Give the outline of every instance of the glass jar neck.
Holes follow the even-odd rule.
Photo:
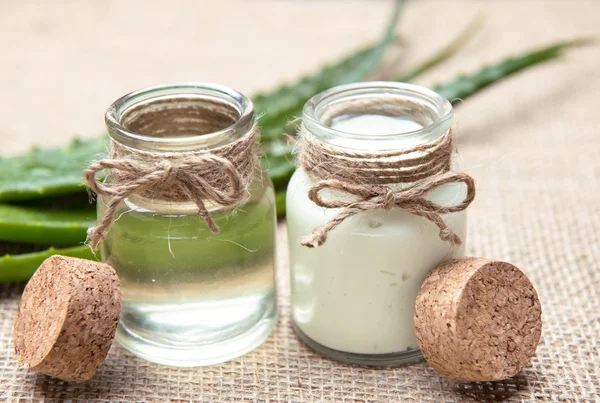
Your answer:
[[[203,83],[182,83],[148,88],[127,94],[113,103],[107,110],[105,119],[110,137],[115,141],[128,147],[143,151],[160,152],[175,152],[194,151],[224,146],[246,135],[254,125],[255,118],[253,104],[249,99],[237,91],[219,85]]]
[[[305,104],[303,111],[303,123],[306,129],[319,139],[329,144],[348,149],[368,151],[383,151],[405,149],[436,140],[450,129],[453,118],[453,111],[450,102],[438,94],[426,88],[409,84],[394,82],[362,82],[335,87],[316,95]],[[372,119],[391,118],[392,123],[390,131],[386,131],[386,127],[368,127],[366,135],[364,125],[381,125],[375,120],[363,121],[360,128],[352,129],[352,125],[344,124],[342,130],[340,122],[347,119],[353,119],[373,114]],[[406,130],[397,130],[403,125]]]

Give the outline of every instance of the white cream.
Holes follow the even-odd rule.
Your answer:
[[[349,133],[368,135],[381,135],[388,134],[405,133],[421,129],[423,126],[411,119],[402,117],[393,117],[382,115],[352,115],[334,118],[331,127],[337,130]]]
[[[347,219],[330,233],[325,244],[312,250],[299,243],[315,227],[323,225],[340,211],[321,208],[309,200],[307,194],[313,183],[303,170],[297,170],[289,183],[287,198],[287,219],[290,254],[293,319],[301,331],[313,340],[331,349],[358,354],[380,354],[397,353],[418,348],[414,330],[413,314],[416,296],[424,279],[430,270],[447,258],[464,254],[464,247],[454,248],[440,240],[438,228],[425,219],[397,209],[366,212]],[[378,115],[363,115],[334,120],[332,127],[347,132],[363,134],[381,134],[410,132],[422,127],[412,120]],[[464,198],[464,189],[458,185],[450,185],[432,192],[431,200],[443,204],[456,203]],[[453,231],[464,241],[466,236],[466,211],[447,215],[443,218]],[[336,144],[343,146],[351,140],[336,137]],[[340,197],[329,193],[328,197]]]

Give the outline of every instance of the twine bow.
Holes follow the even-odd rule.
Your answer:
[[[322,208],[344,208],[341,212],[325,225],[314,229],[311,235],[303,240],[302,245],[313,248],[324,244],[330,231],[334,229],[346,219],[363,211],[378,209],[389,210],[393,208],[398,208],[415,215],[423,217],[437,226],[440,231],[439,235],[442,240],[449,242],[453,245],[461,245],[462,241],[446,224],[440,215],[465,210],[475,197],[475,183],[472,177],[463,173],[446,172],[430,178],[426,181],[415,184],[403,189],[396,190],[386,186],[373,186],[355,185],[335,179],[320,181],[310,189],[308,195],[310,200]],[[424,198],[432,191],[448,183],[464,183],[467,188],[467,193],[464,199],[455,205],[446,206],[435,203]],[[321,194],[322,190],[335,190],[354,197],[354,199],[348,201],[336,199],[328,200],[323,198]]]
[[[345,220],[363,211],[398,208],[411,214],[423,217],[438,227],[440,239],[454,246],[463,244],[460,237],[452,231],[441,216],[466,209],[475,198],[475,182],[468,174],[450,172],[452,156],[455,150],[453,144],[453,128],[449,128],[443,135],[429,142],[419,142],[412,147],[380,151],[356,150],[322,141],[301,125],[298,132],[297,152],[300,165],[317,183],[310,188],[308,195],[310,200],[320,207],[342,209],[340,213],[324,225],[313,229],[312,233],[302,241],[302,245],[312,248],[323,245],[326,241],[328,234]],[[394,101],[385,98],[374,100],[354,100],[335,107],[320,118],[323,124],[330,125],[334,117],[349,114],[381,114],[391,116],[410,114],[415,120],[421,119],[423,127],[429,123],[418,102],[403,99]],[[426,196],[435,189],[449,183],[465,183],[468,192],[463,200],[451,206],[441,205],[428,200]],[[322,190],[333,190],[349,196],[341,200],[326,200],[321,195]]]
[[[208,150],[168,153],[143,151],[112,141],[108,158],[92,163],[85,172],[85,179],[91,191],[101,196],[109,196],[103,216],[99,218],[98,224],[88,230],[88,242],[93,250],[97,250],[112,225],[119,204],[132,195],[140,195],[148,199],[176,202],[193,202],[197,206],[200,219],[205,222],[213,233],[219,233],[219,227],[212,218],[205,204],[207,201],[225,208],[233,208],[243,202],[247,193],[247,188],[257,163],[256,148],[259,128],[254,124],[247,134],[228,144]],[[108,179],[103,182],[97,179],[98,173],[105,170],[109,171]]]
[[[222,157],[210,154],[204,154],[175,161],[163,160],[150,164],[137,160],[106,159],[94,163],[85,171],[85,180],[92,191],[101,196],[111,196],[104,214],[97,225],[89,229],[88,236],[92,249],[96,250],[99,246],[113,222],[116,209],[120,203],[133,194],[148,193],[157,188],[168,188],[170,193],[182,195],[188,200],[193,201],[198,208],[198,215],[208,226],[212,232],[219,233],[219,228],[210,215],[205,205],[205,200],[209,200],[225,207],[232,207],[236,205],[245,192],[245,185],[232,162]],[[114,186],[100,182],[97,178],[97,174],[105,169],[117,174],[120,172],[136,179]],[[226,186],[215,186],[205,179],[201,173],[209,167],[212,175],[218,175],[226,179]]]

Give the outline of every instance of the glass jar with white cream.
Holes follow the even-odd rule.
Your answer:
[[[460,238],[459,245],[441,239],[442,227],[424,217],[425,213],[401,207],[378,208],[373,206],[352,214],[328,231],[325,241],[310,249],[303,240],[317,228],[322,228],[348,209],[319,206],[308,192],[316,185],[349,173],[346,165],[328,167],[331,175],[314,176],[301,167],[295,172],[288,186],[287,201],[287,220],[290,255],[293,321],[298,334],[310,347],[327,356],[348,363],[381,366],[397,365],[421,359],[415,335],[413,317],[416,296],[427,274],[445,259],[464,255],[464,243],[466,235],[466,211],[457,209],[440,216],[450,232]],[[404,149],[415,149],[418,160],[420,146],[434,143],[445,136],[450,136],[453,117],[452,106],[446,99],[432,91],[418,86],[391,82],[366,82],[335,87],[317,95],[308,101],[303,110],[303,130],[317,143],[333,153],[352,156],[356,153],[368,153],[373,164],[381,163],[384,175],[390,153],[401,159]],[[459,180],[437,186],[422,197],[438,206],[451,206],[466,200],[467,186]],[[323,199],[343,202],[356,197],[334,188],[321,188],[320,195]],[[381,185],[380,189],[400,190],[414,186],[414,182]],[[323,158],[324,163],[331,163],[325,151],[315,159]],[[358,181],[358,187],[372,185]]]

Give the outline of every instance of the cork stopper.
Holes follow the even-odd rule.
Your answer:
[[[520,372],[529,362],[536,350],[541,334],[542,322],[541,318],[542,308],[535,289],[526,276],[516,267],[508,263],[472,257],[445,261],[428,275],[417,297],[415,309],[415,327],[418,343],[427,362],[440,374],[453,380],[466,381],[494,381],[509,378]]]
[[[14,330],[14,344],[19,363],[29,369],[72,382],[82,382],[91,378],[104,360],[112,343],[118,322],[121,308],[120,284],[115,271],[111,266],[97,262],[55,255],[45,260],[33,276],[25,288],[17,314]]]

